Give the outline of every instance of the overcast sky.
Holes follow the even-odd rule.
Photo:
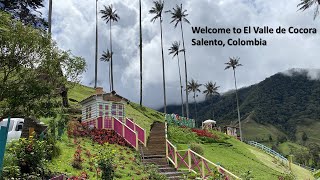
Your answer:
[[[296,34],[246,35],[222,34],[198,35],[192,33],[191,26],[225,27],[226,28],[250,26],[268,26],[275,29],[279,26],[286,28],[292,26],[299,27],[318,28],[320,19],[313,20],[313,8],[304,12],[298,11],[296,6],[301,0],[187,0],[183,1],[171,0],[165,2],[164,10],[172,9],[176,4],[183,3],[183,7],[187,10],[189,20],[192,25],[184,24],[187,64],[189,81],[192,77],[200,83],[205,83],[210,80],[217,83],[220,87],[220,92],[228,91],[234,87],[232,70],[224,70],[224,63],[228,61],[230,57],[236,56],[240,57],[240,61],[243,66],[236,69],[239,88],[257,83],[274,74],[292,68],[319,68],[319,53],[320,41],[319,34]],[[138,1],[126,0],[98,0],[99,11],[105,5],[114,4],[121,21],[112,25],[114,59],[114,86],[117,93],[135,102],[139,102],[139,20]],[[60,48],[67,50],[70,49],[74,55],[81,56],[85,58],[88,65],[87,70],[82,79],[82,84],[93,87],[94,83],[95,22],[95,0],[53,0],[53,20],[52,33]],[[143,56],[143,104],[153,108],[160,108],[163,104],[161,57],[159,20],[152,24],[150,20],[153,16],[147,13],[153,4],[151,0],[142,0]],[[176,104],[180,102],[178,67],[177,60],[168,55],[168,50],[174,40],[181,41],[181,33],[180,28],[174,28],[169,14],[164,14],[163,26],[166,82],[167,90],[167,104]],[[267,40],[268,46],[227,46],[223,47],[209,46],[191,46],[192,38],[218,39],[225,40],[232,38],[252,39],[256,37]],[[109,28],[101,18],[99,18],[99,57],[109,46]],[[98,85],[103,86],[105,90],[109,90],[108,71],[108,64],[98,61]],[[42,9],[43,15],[47,17],[47,2],[46,7]],[[180,57],[181,65],[184,69],[182,53]]]

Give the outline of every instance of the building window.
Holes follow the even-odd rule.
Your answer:
[[[106,111],[109,110],[109,105],[107,104],[106,103],[105,108]]]
[[[91,106],[89,106],[88,109],[88,118],[91,118],[92,117]]]
[[[103,108],[102,104],[99,104],[99,110],[102,110]]]

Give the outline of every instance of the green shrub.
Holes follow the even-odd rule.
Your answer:
[[[45,165],[46,143],[45,141],[41,141],[35,140],[32,136],[28,139],[22,138],[17,141],[11,143],[8,147],[8,153],[11,154],[16,157],[16,161],[15,159],[16,165],[20,168],[21,174],[21,175],[30,174],[31,172],[35,174],[43,175],[45,169]]]
[[[204,153],[204,151],[200,144],[193,143],[190,145],[190,149],[195,152],[201,155],[205,154]]]
[[[114,178],[115,174],[114,159],[116,151],[111,148],[110,148],[108,144],[104,144],[103,146],[100,146],[98,155],[96,158],[96,163],[97,167],[101,170],[101,179],[106,180],[111,180]]]
[[[20,167],[16,164],[18,164],[18,160],[16,156],[15,156],[11,153],[6,152],[4,156],[3,162],[3,166],[2,177],[1,179],[18,179],[20,176]]]

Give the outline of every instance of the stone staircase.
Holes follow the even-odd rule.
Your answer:
[[[156,122],[152,125],[149,137],[147,143],[147,147],[141,146],[140,152],[142,156],[142,162],[146,164],[153,164],[157,166],[159,173],[165,175],[169,179],[182,179],[182,177],[184,173],[176,170],[176,169],[168,164],[166,157],[166,150],[165,129],[165,124],[160,122]]]

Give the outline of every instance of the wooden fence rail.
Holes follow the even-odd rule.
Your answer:
[[[200,174],[201,178],[205,179],[209,177],[219,177],[227,180],[240,179],[241,179],[226,169],[210,161],[204,157],[193,151],[190,148],[186,150],[177,150],[176,146],[173,145],[170,141],[166,140],[166,149],[167,159],[173,164],[176,169],[185,170],[192,172],[196,174]]]
[[[278,160],[282,162],[286,165],[289,166],[289,162],[288,159],[283,156],[277,152],[266,146],[257,142],[253,141],[248,141],[247,143],[250,145],[254,146],[260,149],[261,149],[267,153],[272,155],[278,159]]]

